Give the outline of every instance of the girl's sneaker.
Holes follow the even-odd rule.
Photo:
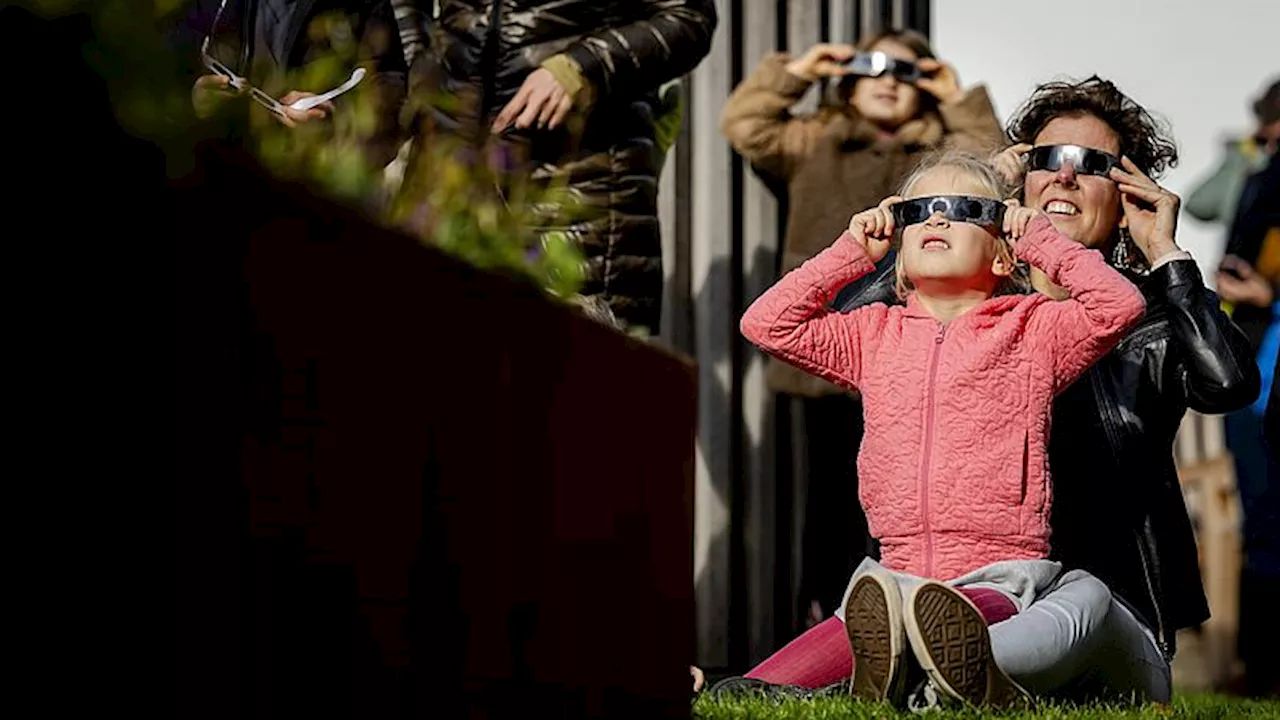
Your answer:
[[[936,689],[943,694],[975,706],[1002,708],[1030,704],[1030,696],[997,666],[992,656],[990,638],[984,617],[968,598],[951,588],[936,582],[928,581],[914,588],[909,595],[904,621],[907,636],[916,657]]]
[[[850,690],[852,695],[870,701],[886,700],[895,705],[899,705],[905,688],[904,650],[906,646],[903,619],[901,593],[895,580],[883,573],[872,571],[860,577],[854,584],[845,607],[845,625],[854,661],[854,669]]]

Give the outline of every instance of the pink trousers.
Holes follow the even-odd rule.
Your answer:
[[[850,677],[853,669],[853,660],[842,618],[832,617],[811,628],[751,670],[745,677],[764,681],[773,684],[795,685],[815,689],[837,683]],[[1018,612],[1014,602],[1004,594],[992,589],[960,589],[980,610],[989,625],[1003,621]]]

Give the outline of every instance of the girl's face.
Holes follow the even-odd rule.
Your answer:
[[[1002,277],[1008,276],[1012,270],[996,254],[997,243],[1004,241],[985,228],[971,223],[949,221],[938,211],[923,222],[903,228],[901,251],[905,275],[912,285],[929,294],[940,293],[949,294],[977,291],[990,295],[994,293]],[[967,195],[995,199],[989,190],[974,178],[955,168],[942,166],[932,169],[921,176],[910,190],[910,198],[944,195]]]
[[[878,77],[857,79],[850,97],[850,102],[858,113],[882,129],[890,132],[894,131],[915,117],[919,109],[919,91],[914,85],[902,83],[889,72]],[[883,52],[894,58],[916,62],[920,58],[911,49],[891,39],[884,39],[872,46],[871,51]]]
[[[1087,247],[1102,248],[1122,224],[1120,196],[1116,183],[1107,177],[1076,173],[1072,164],[1066,163],[1057,171],[1042,170],[1030,171],[1025,176],[1025,205],[1045,211],[1055,228],[1065,235]],[[1066,144],[1077,145],[1120,155],[1120,140],[1118,134],[1103,121],[1092,115],[1058,117],[1048,123],[1035,139],[1035,146]]]

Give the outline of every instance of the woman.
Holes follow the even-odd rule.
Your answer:
[[[914,31],[889,31],[864,39],[858,46],[818,44],[796,59],[784,53],[768,54],[731,95],[722,112],[721,129],[731,144],[778,192],[785,188],[788,216],[780,269],[785,274],[816,254],[841,232],[853,212],[874,205],[898,187],[923,154],[944,144],[972,151],[990,150],[1002,144],[1002,132],[985,89],[980,86],[962,92],[953,69],[935,58],[926,38]],[[770,361],[766,375],[771,390],[804,399],[809,490],[805,526],[802,605],[809,606],[809,623],[835,610],[848,575],[867,552],[866,523],[857,511],[855,456],[863,421],[859,404],[841,389],[784,363]],[[790,110],[814,84],[836,80],[833,93],[816,113],[796,116]],[[882,53],[881,64],[855,70],[848,64],[858,54]]]
[[[1169,672],[1177,629],[1196,626],[1208,617],[1194,537],[1174,465],[1172,446],[1184,412],[1225,413],[1249,405],[1259,393],[1259,378],[1249,341],[1219,309],[1217,297],[1205,287],[1195,261],[1174,242],[1179,198],[1150,180],[1176,162],[1176,149],[1148,113],[1109,82],[1095,77],[1079,82],[1050,83],[1039,87],[1008,124],[1014,145],[997,158],[997,164],[1024,184],[1024,205],[1046,211],[1057,228],[1077,242],[1100,251],[1139,286],[1148,302],[1145,316],[1118,346],[1055,399],[1048,456],[1053,478],[1052,556],[1067,569],[1085,569],[1110,589],[1097,624],[1069,630],[1076,633],[1075,650],[1045,665],[1030,653],[1009,657],[1001,637],[1022,635],[1027,622],[1045,623],[1042,632],[1053,628],[1051,614],[1020,613],[991,626],[993,653],[1002,668],[1036,695],[1167,698],[1171,690]],[[864,289],[840,306],[843,311],[870,302],[892,302],[892,280]],[[1061,294],[1038,273],[1032,275],[1040,292]],[[1092,153],[1053,149],[1066,145],[1096,151]]]
[[[1105,175],[1081,174],[1070,162],[1053,171],[1033,155],[1025,173],[1024,203],[1047,210],[1055,225],[1082,244],[1102,251],[1143,290],[1149,306],[1145,317],[1122,344],[1058,397],[1054,409],[1050,461],[1055,480],[1053,554],[1067,566],[1083,568],[1101,579],[1150,631],[1167,663],[1174,656],[1176,630],[1198,625],[1209,616],[1200,576],[1197,551],[1173,460],[1172,445],[1186,409],[1208,414],[1226,413],[1247,406],[1257,397],[1260,381],[1249,341],[1220,309],[1217,297],[1205,287],[1195,261],[1174,242],[1180,198],[1149,180],[1177,162],[1176,150],[1147,112],[1109,82],[1095,77],[1078,83],[1051,83],[1040,87],[1011,121],[1008,129],[1015,144],[1000,159],[1005,168],[1017,168],[1018,154],[1038,146],[1076,145],[1110,154],[1141,179],[1136,183],[1119,181],[1114,167]],[[1038,290],[1056,293],[1041,280]]]

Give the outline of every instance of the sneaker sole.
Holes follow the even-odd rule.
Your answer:
[[[972,705],[1003,708],[1027,705],[1031,697],[1001,670],[994,661],[986,622],[978,609],[963,595],[941,584],[929,582],[914,588],[904,620],[907,636],[918,661],[941,692]]]
[[[905,646],[901,601],[898,588],[877,575],[867,574],[860,578],[854,585],[845,608],[845,626],[854,660],[854,670],[850,691],[853,696],[872,701],[888,700],[896,703],[905,691],[902,657]]]

